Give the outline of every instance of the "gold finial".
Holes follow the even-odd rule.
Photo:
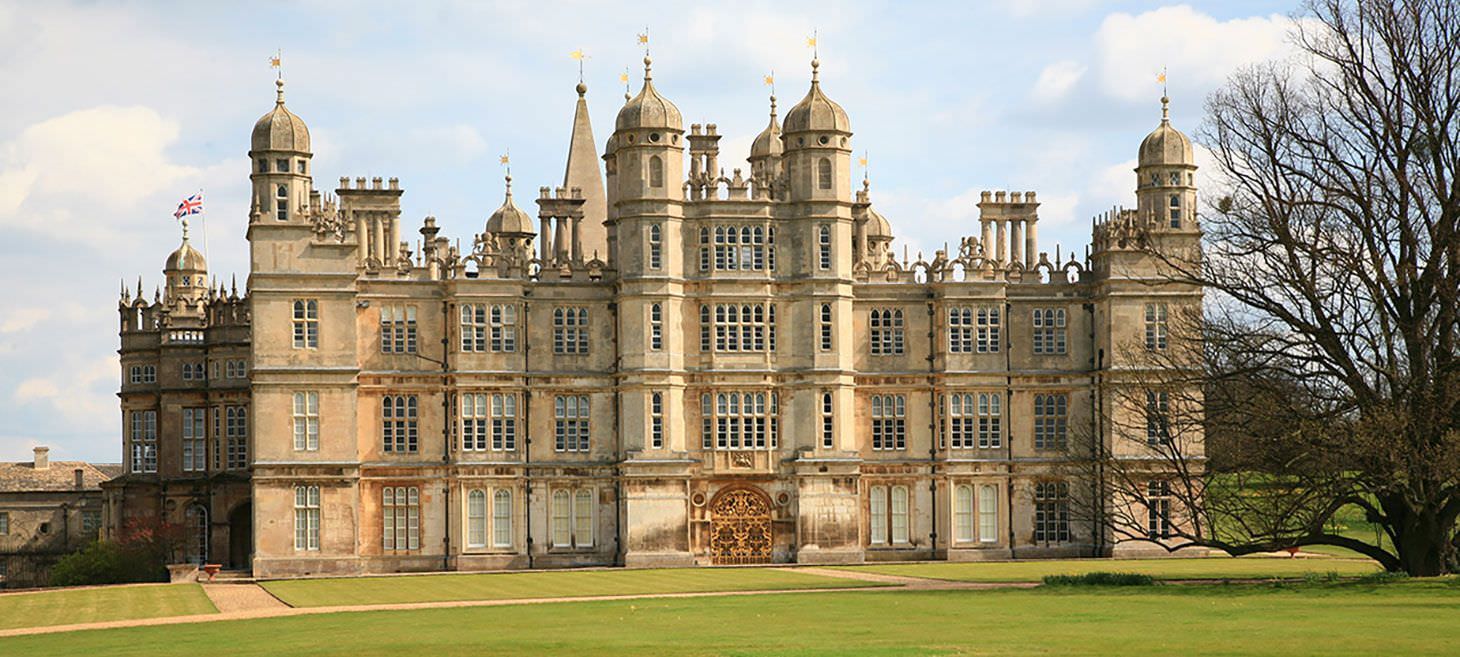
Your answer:
[[[624,71],[620,76],[620,82],[624,85],[625,91],[624,98],[626,102],[631,99],[629,82],[630,76],[628,67],[625,67]]]
[[[278,71],[278,77],[282,79],[282,49],[278,49],[275,55],[270,58],[270,66]]]
[[[583,87],[584,77],[584,60],[590,57],[585,54],[582,48],[570,52],[570,57],[578,62],[579,72],[579,79],[580,87]],[[583,91],[578,92],[582,95],[586,91],[586,87]]]

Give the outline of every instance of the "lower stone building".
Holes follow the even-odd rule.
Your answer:
[[[98,538],[103,521],[102,482],[120,473],[119,465],[65,461],[56,463],[49,460],[49,447],[35,447],[33,460],[26,462],[0,462],[0,588],[44,586],[49,582],[49,568],[63,556],[82,548]]]

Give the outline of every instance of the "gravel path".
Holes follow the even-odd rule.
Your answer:
[[[202,588],[220,613],[241,613],[285,609],[289,607],[262,587],[253,583],[203,583]]]

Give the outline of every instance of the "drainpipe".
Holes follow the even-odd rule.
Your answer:
[[[1096,350],[1095,370],[1092,374],[1091,414],[1092,436],[1091,455],[1096,467],[1095,477],[1091,484],[1093,489],[1092,503],[1095,507],[1095,513],[1093,550],[1096,557],[1103,555],[1105,534],[1104,529],[1105,504],[1101,494],[1104,481],[1104,470],[1103,461],[1099,456],[1103,443],[1103,424],[1100,417],[1103,412],[1103,381],[1104,355],[1103,350]],[[1086,303],[1084,308],[1089,316],[1089,333],[1092,349],[1096,349],[1095,340],[1095,326],[1094,303]]]
[[[1006,499],[1009,546],[1011,558],[1016,558],[1013,510],[1014,485],[1011,424],[1012,420],[1012,365],[1011,342],[1008,338],[1012,305],[1006,299],[1004,315],[1002,319],[1000,341],[1006,359],[1006,382],[1003,411],[1007,420],[1000,429],[1003,434],[1006,463],[1009,470]]]
[[[613,422],[611,428],[613,439],[613,467],[615,498],[614,529],[614,548],[613,564],[620,566],[624,565],[624,547],[621,535],[624,509],[621,467],[623,448],[620,432],[621,412],[621,391],[618,382],[618,374],[621,366],[620,323],[622,318],[618,310],[618,302],[610,302],[608,308],[612,316],[614,355],[612,371],[614,375],[613,406]]]
[[[937,436],[936,424],[938,420],[936,411],[938,402],[935,381],[936,362],[935,358],[937,341],[936,337],[936,326],[937,314],[934,301],[930,301],[927,306],[929,318],[928,339],[928,354],[927,358],[929,373],[928,377],[930,396],[929,408],[930,412],[929,476],[930,506],[930,559],[934,558],[937,549],[938,527],[938,498],[936,452]],[[933,293],[929,290],[928,297],[933,299]]]
[[[443,448],[442,460],[445,477],[443,519],[444,526],[443,539],[443,570],[451,570],[452,499],[451,491],[454,484],[451,465],[453,416],[451,412],[450,375],[450,367],[449,363],[451,314],[450,302],[446,294],[445,278],[443,277],[441,286],[442,294],[442,311],[443,319],[441,343],[442,349],[442,399],[443,409],[442,426]]]
[[[522,452],[524,491],[523,497],[525,512],[524,520],[527,561],[527,568],[532,570],[534,561],[532,531],[532,503],[531,499],[532,489],[530,466],[531,445],[532,441],[531,408],[532,397],[530,387],[531,378],[530,357],[530,339],[531,335],[529,317],[531,289],[523,289],[522,321],[521,325],[524,329],[519,336],[523,351],[523,412],[524,424]]]

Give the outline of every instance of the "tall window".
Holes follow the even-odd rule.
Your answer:
[[[1001,395],[997,393],[977,393],[978,433],[978,448],[1000,448],[1002,440],[1002,426]]]
[[[1068,483],[1061,481],[1043,481],[1035,484],[1035,516],[1034,541],[1040,543],[1066,542],[1070,540]]]
[[[663,317],[662,306],[658,302],[650,305],[649,312],[650,341],[649,348],[653,351],[659,351],[663,349]]]
[[[467,498],[467,548],[484,548],[487,543],[487,499],[486,492],[478,489],[469,491]]]
[[[248,468],[247,431],[247,406],[227,406],[225,410],[225,430],[227,457],[227,468],[235,470]]]
[[[873,395],[871,399],[872,441],[874,450],[905,450],[905,395]]]
[[[506,489],[496,489],[493,498],[493,520],[492,525],[493,547],[503,548],[512,547],[512,527],[513,507],[511,491]]]
[[[1034,445],[1036,449],[1059,450],[1067,449],[1068,417],[1068,395],[1061,393],[1056,394],[1035,394],[1034,399]]]
[[[870,328],[871,350],[872,355],[899,355],[904,353],[904,318],[902,309],[873,308],[870,315]]]
[[[462,449],[466,451],[483,451],[489,449],[496,451],[515,451],[516,425],[516,396],[512,394],[492,393],[468,393],[461,395]]]
[[[1172,194],[1169,198],[1169,224],[1171,228],[1181,228],[1181,202],[1180,195],[1176,194]]]
[[[818,266],[822,271],[830,270],[832,266],[832,247],[831,226],[822,224],[818,230]]]
[[[553,342],[555,354],[587,354],[589,349],[588,312],[586,308],[570,307],[558,307],[553,310]]]
[[[590,415],[589,398],[584,395],[560,395],[555,398],[554,406],[555,428],[555,452],[587,452],[589,448],[589,429]]]
[[[656,155],[649,158],[649,186],[653,188],[660,188],[664,186],[664,167],[663,160]]]
[[[822,440],[822,447],[828,449],[834,447],[834,415],[833,396],[829,391],[822,394],[821,405],[821,416],[822,424],[821,428]]]
[[[890,543],[894,545],[906,545],[909,541],[909,492],[906,486],[872,486],[869,492],[870,542],[875,545],[884,545]]]
[[[973,353],[973,309],[969,307],[949,307],[948,312],[948,348],[950,353]]]
[[[974,541],[974,498],[973,487],[968,485],[959,485],[955,488],[953,517],[954,521],[954,541],[964,543]]]
[[[975,444],[976,426],[976,400],[974,394],[962,393],[948,394],[948,414],[949,436],[951,440],[951,447],[955,449],[973,448]]]
[[[656,223],[649,226],[648,237],[648,269],[653,270],[659,270],[662,266],[662,229],[660,225]]]
[[[663,397],[662,393],[656,392],[651,394],[650,407],[650,444],[652,448],[658,449],[663,447],[664,441],[664,416]]]
[[[416,353],[417,346],[416,308],[412,306],[383,306],[380,311],[380,332],[381,352],[386,353]]]
[[[1149,303],[1144,306],[1145,330],[1145,345],[1147,350],[1166,350],[1168,342],[1168,306],[1164,303]]]
[[[466,352],[514,352],[516,344],[516,306],[511,304],[466,304],[461,307],[461,351]]]
[[[298,349],[310,348],[318,348],[319,325],[318,312],[318,301],[314,299],[295,299],[293,303],[293,324],[292,328],[293,340],[293,348]]]
[[[993,543],[998,541],[998,488],[992,484],[979,485],[978,496],[978,525],[979,541],[987,543]]]
[[[587,548],[593,545],[594,524],[593,493],[592,489],[579,489],[575,491],[560,489],[553,492],[552,501],[552,538],[554,547],[565,548]]]
[[[206,471],[206,408],[183,408],[182,413],[182,444],[183,450],[182,467],[183,471]]]
[[[293,406],[292,417],[294,450],[299,451],[315,451],[319,449],[319,400],[317,391],[293,392]]]
[[[0,512],[0,536],[8,535],[10,531],[9,524],[9,512]]]
[[[975,345],[977,353],[996,353],[1000,351],[1001,337],[1001,324],[1000,309],[996,306],[983,306],[978,308],[975,316],[976,322],[976,336]]]
[[[289,213],[288,206],[288,191],[287,187],[283,185],[279,185],[276,190],[276,219],[280,221],[287,221]],[[287,167],[283,170],[287,171]]]
[[[833,316],[831,304],[824,303],[819,306],[819,347],[821,351],[829,351],[833,349]]]
[[[818,188],[825,190],[832,189],[832,165],[829,158],[821,158],[818,163]]]
[[[717,271],[759,271],[774,268],[774,229],[760,226],[744,226],[723,225],[714,227],[713,269]],[[701,229],[701,270],[708,270],[710,249],[705,245],[709,237],[708,229]]]
[[[711,328],[714,336],[713,345],[716,352],[760,352],[776,350],[776,304],[715,304],[713,318],[711,322],[709,306],[701,306],[701,339],[702,347],[708,339]]]
[[[131,471],[135,473],[157,473],[157,423],[155,410],[131,411],[130,431],[131,451]]]
[[[383,549],[389,551],[406,551],[420,549],[419,506],[419,489],[415,487],[384,487],[383,492]]]
[[[1147,504],[1148,514],[1147,525],[1149,539],[1162,539],[1169,538],[1172,533],[1172,525],[1170,517],[1170,511],[1171,493],[1169,483],[1163,480],[1154,480],[1147,483]]]
[[[1170,443],[1169,400],[1169,393],[1165,391],[1157,391],[1147,390],[1146,395],[1145,415],[1146,419],[1146,438],[1148,445],[1161,445]]]
[[[383,451],[387,453],[416,453],[418,449],[418,399],[416,395],[388,395],[382,398],[382,423]]]
[[[1066,310],[1062,308],[1037,308],[1032,311],[1032,337],[1033,353],[1037,355],[1052,355],[1065,354],[1067,349],[1066,338]]]
[[[724,450],[742,450],[774,448],[778,445],[778,401],[776,393],[758,392],[720,392],[712,395],[708,393],[702,395],[702,430],[706,432],[703,442],[706,450],[713,444],[714,448]]]
[[[321,510],[320,488],[316,486],[295,486],[294,491],[294,549],[299,550],[319,551],[320,547],[320,528]]]

